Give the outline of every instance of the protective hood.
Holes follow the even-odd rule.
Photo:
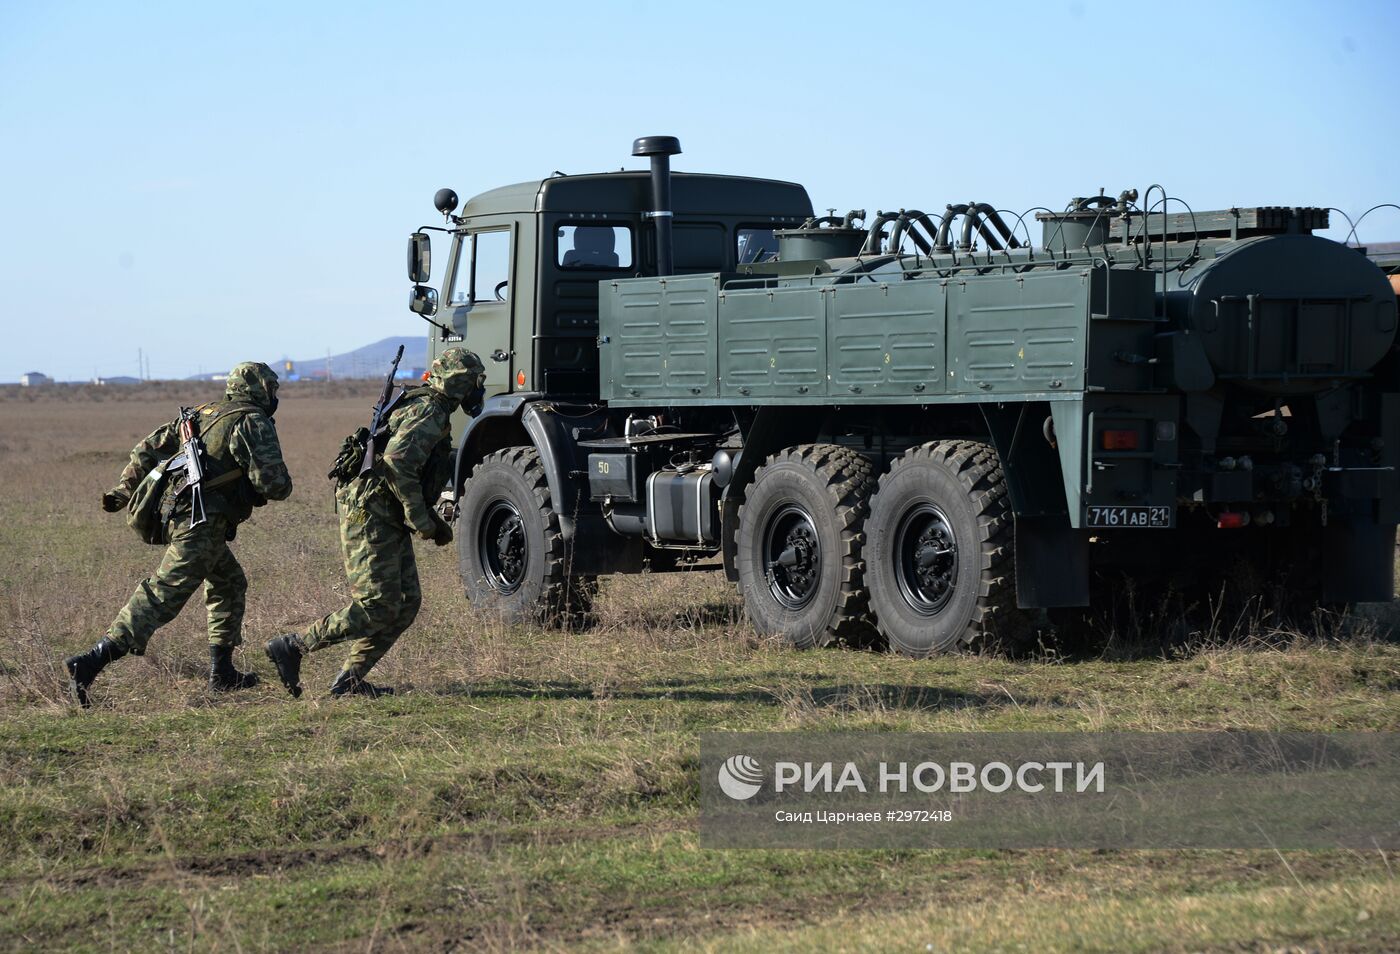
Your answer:
[[[226,388],[227,400],[253,403],[270,415],[277,407],[278,376],[267,364],[259,362],[244,362],[237,365],[229,372]]]
[[[441,354],[432,364],[427,374],[427,385],[447,396],[453,403],[458,403],[482,386],[485,379],[485,367],[475,353],[463,348],[451,348]]]

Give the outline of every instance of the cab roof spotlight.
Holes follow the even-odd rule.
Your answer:
[[[435,194],[433,200],[434,207],[444,216],[445,220],[450,219],[459,202],[457,194],[449,188],[441,188]]]

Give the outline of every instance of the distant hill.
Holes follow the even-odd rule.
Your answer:
[[[378,378],[386,374],[395,352],[401,344],[404,348],[404,355],[400,365],[401,376],[407,376],[416,370],[421,372],[427,365],[427,342],[424,336],[396,336],[387,338],[345,353],[293,361],[292,375],[299,379],[325,378],[329,375],[332,379],[347,378]],[[188,380],[222,380],[227,372],[191,376]],[[268,362],[279,375],[286,375],[283,359]]]
[[[376,378],[386,374],[395,352],[401,344],[405,349],[400,366],[402,372],[426,368],[428,348],[425,336],[392,336],[343,354],[293,361],[294,373],[302,378],[327,376],[327,367],[332,378]],[[275,363],[274,368],[282,373],[281,363]]]

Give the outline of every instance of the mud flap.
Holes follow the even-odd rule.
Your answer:
[[[1017,583],[1017,604],[1022,609],[1035,608],[1076,607],[1089,605],[1089,535],[1087,531],[1071,529],[1066,514],[1017,517],[1015,524],[1015,552]]]

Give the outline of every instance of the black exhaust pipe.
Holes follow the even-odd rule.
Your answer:
[[[667,136],[652,136],[635,139],[631,155],[650,157],[650,164],[653,210],[644,214],[655,222],[657,274],[663,276],[672,274],[674,270],[673,255],[670,156],[682,153],[678,138]]]

